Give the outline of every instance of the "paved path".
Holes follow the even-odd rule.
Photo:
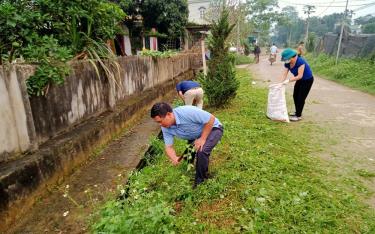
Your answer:
[[[90,233],[88,225],[91,218],[91,214],[99,209],[101,201],[111,196],[118,196],[116,185],[125,183],[128,173],[138,165],[140,159],[147,149],[150,137],[153,133],[155,135],[160,131],[160,127],[148,115],[131,129],[118,139],[110,143],[105,149],[89,162],[81,167],[74,173],[65,180],[63,184],[51,189],[50,193],[45,197],[40,199],[31,210],[10,229],[7,233],[67,233],[71,234],[78,233]]]
[[[323,132],[318,137],[322,144],[323,149],[318,155],[331,162],[345,175],[358,176],[358,170],[365,170],[371,173],[375,173],[375,96],[370,95],[321,78],[315,75],[315,81],[308,97],[303,114],[303,121],[289,124],[311,124],[320,128]],[[280,78],[283,68],[282,62],[278,62],[271,66],[267,60],[267,57],[262,56],[259,64],[253,64],[248,66],[250,70],[254,75],[254,79],[259,81],[260,84],[269,84],[275,82]],[[372,190],[375,191],[375,177],[361,180]],[[287,97],[291,99],[294,84],[288,84],[287,93]],[[369,204],[375,208],[375,196],[369,199]],[[294,107],[293,102],[290,102],[288,110],[290,112],[294,111]]]

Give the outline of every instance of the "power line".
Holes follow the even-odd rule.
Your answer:
[[[352,11],[354,11],[354,12],[362,10],[374,5],[375,5],[375,2],[373,2],[368,4],[367,4],[364,6],[358,8]]]
[[[369,4],[365,2],[373,1],[371,0],[351,0],[351,2],[364,2],[361,4]],[[326,1],[313,1],[307,4],[319,4],[323,3],[324,4],[328,2]],[[341,1],[334,1],[337,3],[346,3],[346,1],[345,1],[339,0]],[[278,0],[282,2],[286,0]]]
[[[286,1],[281,1],[279,0],[279,1],[287,4],[296,5],[312,5],[316,7],[345,7],[345,5],[337,5],[333,6],[328,4],[329,5],[323,5],[311,3],[307,4],[299,3],[294,3]],[[360,6],[358,7],[366,6],[371,4],[375,4],[375,2],[373,2],[371,3],[354,4],[349,5],[352,7],[356,6]]]
[[[336,1],[334,0],[328,5],[330,6],[327,6],[318,16],[317,14],[318,17],[322,15],[324,12],[328,10],[331,5]]]

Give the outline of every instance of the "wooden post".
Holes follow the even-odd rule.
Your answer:
[[[339,41],[338,46],[336,57],[335,64],[336,65],[338,64],[338,60],[340,52],[342,40],[343,33],[344,29],[344,25],[346,18],[347,14],[348,0],[346,1],[346,5],[344,15],[341,26]]]
[[[204,75],[207,75],[206,59],[205,56],[205,42],[203,38],[201,40],[201,49],[202,53],[203,69]]]

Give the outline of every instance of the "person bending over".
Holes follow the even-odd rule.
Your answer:
[[[281,80],[283,80],[283,83],[286,84],[290,82],[295,82],[293,96],[295,107],[295,114],[291,115],[290,118],[291,121],[298,121],[302,119],[302,112],[304,107],[305,101],[309,93],[311,88],[314,81],[313,73],[308,63],[301,57],[297,55],[297,52],[289,48],[287,48],[282,52],[281,56],[281,60],[285,63],[284,66],[285,68]],[[294,75],[291,79],[287,78],[289,71]]]
[[[156,122],[160,124],[163,135],[165,146],[165,152],[173,165],[178,165],[182,158],[177,156],[173,145],[174,141],[174,137],[176,137],[190,141],[196,150],[196,170],[194,187],[201,183],[208,178],[208,173],[209,159],[211,152],[220,140],[223,134],[223,127],[219,120],[213,115],[194,106],[181,106],[173,109],[168,103],[162,102],[153,105],[151,109],[151,117]]]

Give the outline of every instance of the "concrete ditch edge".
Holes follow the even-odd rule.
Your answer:
[[[145,91],[141,95],[131,97],[127,100],[121,103],[111,112],[108,111],[79,125],[72,131],[62,134],[55,138],[50,140],[40,147],[38,151],[22,159],[5,164],[0,166],[0,221],[0,232],[11,224],[34,204],[36,198],[45,192],[46,188],[51,185],[61,182],[65,176],[71,174],[73,170],[87,160],[97,146],[105,144],[111,140],[113,135],[120,132],[128,124],[129,120],[144,113],[147,108],[155,101],[161,98],[174,89],[175,84],[175,80],[170,80],[162,85]],[[193,78],[193,71],[189,71],[174,79],[178,80]]]

